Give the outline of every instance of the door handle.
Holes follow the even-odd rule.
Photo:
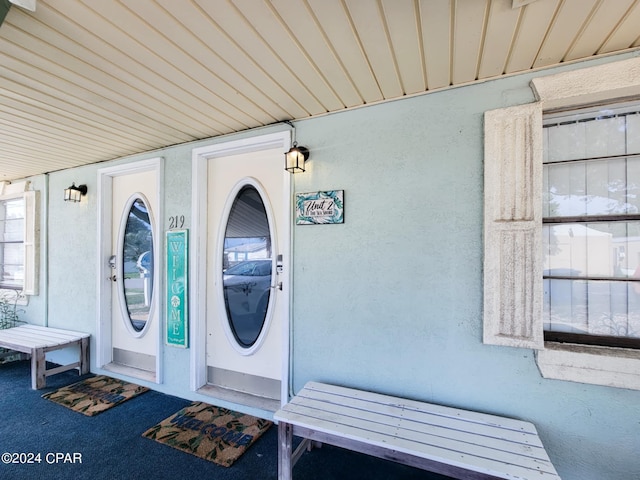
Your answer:
[[[274,289],[278,289],[278,290],[282,291],[283,287],[283,283],[282,282],[278,282],[276,285],[272,285],[270,288]]]

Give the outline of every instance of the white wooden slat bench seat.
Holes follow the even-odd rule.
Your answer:
[[[325,443],[405,464],[459,479],[471,480],[482,479],[545,480],[560,479],[543,446],[534,425],[527,422],[464,410],[315,382],[309,382],[291,401],[275,413],[274,418],[278,423],[279,435],[278,460],[279,476],[280,480],[291,480],[293,467],[305,449],[316,443]],[[297,449],[293,452],[293,436],[304,438]]]
[[[0,330],[0,347],[28,354],[31,356],[31,366],[32,388],[37,389],[46,387],[46,377],[52,375],[76,368],[78,368],[81,375],[89,372],[88,346],[90,334],[85,333],[46,327],[26,324],[19,326]],[[78,346],[80,350],[78,362],[47,369],[45,356],[47,352],[69,347],[74,345]]]

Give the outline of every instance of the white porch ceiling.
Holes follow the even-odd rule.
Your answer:
[[[289,120],[301,119],[375,103],[640,47],[640,0],[37,0],[35,13],[13,5],[0,29],[0,180],[11,180]]]

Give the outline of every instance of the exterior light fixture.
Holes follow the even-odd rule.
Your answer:
[[[76,202],[80,202],[82,196],[86,195],[87,191],[87,186],[85,185],[75,186],[75,183],[72,183],[72,185],[64,190],[64,201]]]
[[[297,173],[305,171],[305,162],[309,156],[309,150],[305,147],[300,146],[299,148],[296,141],[293,145],[289,151],[285,153],[285,169],[291,173]]]

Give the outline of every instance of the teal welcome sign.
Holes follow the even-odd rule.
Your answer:
[[[166,339],[166,344],[188,348],[188,307],[187,303],[188,297],[187,280],[188,276],[188,230],[171,230],[166,232],[166,274],[167,278],[166,313],[167,334]]]

